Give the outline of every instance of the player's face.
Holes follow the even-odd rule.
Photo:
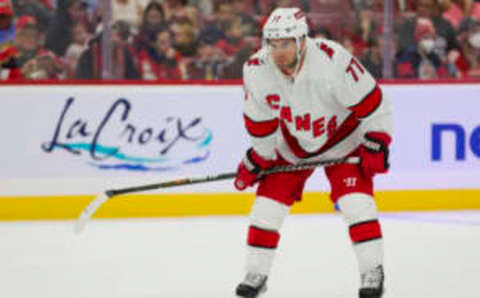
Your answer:
[[[291,38],[286,39],[273,39],[268,42],[270,48],[270,52],[276,65],[281,69],[288,69],[294,67],[297,61],[297,45],[295,39]]]

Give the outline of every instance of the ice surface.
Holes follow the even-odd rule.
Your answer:
[[[233,297],[233,289],[243,276],[244,248],[248,221],[246,217],[205,217],[196,218],[92,220],[84,233],[78,236],[73,233],[74,221],[42,222],[0,222],[0,298],[192,298],[196,297],[215,298]],[[385,213],[381,215],[386,247],[386,298],[480,298],[478,275],[480,271],[480,212],[465,212],[411,213]],[[345,225],[340,215],[295,215],[288,218],[283,229],[279,252],[269,282],[269,291],[261,298],[348,298],[357,297],[358,277],[356,263]]]

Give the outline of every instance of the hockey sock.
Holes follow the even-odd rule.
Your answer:
[[[246,268],[247,272],[253,272],[268,275],[271,269],[278,245],[280,239],[280,235],[279,231],[283,223],[284,219],[289,213],[289,207],[266,197],[258,196],[252,208],[250,216],[250,223],[247,240],[247,247]]]
[[[383,264],[383,242],[380,224],[378,220],[376,206],[371,196],[363,193],[354,193],[343,196],[339,199],[338,203],[349,229],[349,233],[357,259],[360,273],[362,274],[378,266]]]

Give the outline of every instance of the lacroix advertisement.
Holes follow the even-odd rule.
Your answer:
[[[0,88],[2,107],[0,114],[0,126],[2,141],[2,153],[0,157],[0,195],[69,194],[94,193],[106,185],[133,185],[146,181],[168,180],[173,178],[211,175],[234,171],[249,144],[242,117],[243,93],[241,86],[106,86],[32,86],[19,88],[11,86]],[[376,189],[439,189],[480,187],[480,117],[480,85],[384,85],[384,94],[393,102],[394,132],[391,159],[391,173],[376,177]],[[189,187],[182,190],[209,192],[234,192],[230,182],[222,182]],[[307,185],[307,191],[328,191],[328,185],[320,168]]]

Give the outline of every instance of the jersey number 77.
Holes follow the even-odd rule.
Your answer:
[[[358,82],[359,78],[357,74],[357,71],[359,71],[362,75],[365,71],[362,66],[358,63],[356,59],[352,57],[352,58],[349,65],[346,70],[346,72],[351,74],[352,75],[355,82]]]

